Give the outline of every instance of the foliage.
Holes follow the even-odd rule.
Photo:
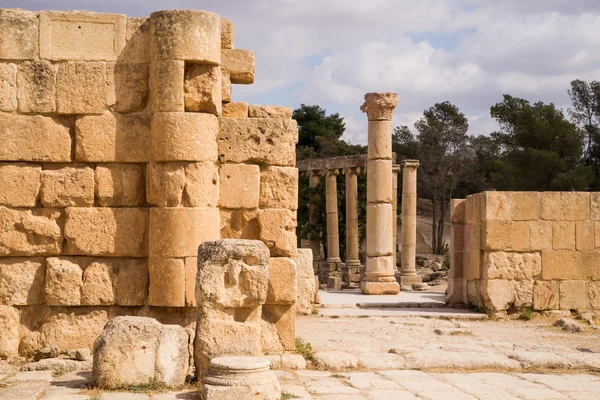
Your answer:
[[[308,361],[312,361],[314,355],[314,351],[311,344],[307,342],[305,342],[302,338],[298,337],[295,340],[295,353],[301,355]]]
[[[533,309],[530,307],[525,307],[521,309],[520,312],[518,319],[520,320],[529,321],[533,316]]]
[[[282,391],[281,396],[281,400],[294,399],[295,399],[302,398],[291,393],[284,391]]]

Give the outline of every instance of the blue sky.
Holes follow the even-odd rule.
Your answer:
[[[448,100],[455,104],[469,117],[471,134],[487,134],[498,127],[488,114],[490,106],[501,100],[503,92],[535,101],[553,102],[566,110],[569,105],[568,90],[570,81],[577,78],[587,80],[600,79],[600,52],[597,28],[600,24],[600,1],[592,0],[256,0],[163,0],[53,0],[0,0],[0,7],[18,7],[32,10],[51,9],[59,10],[82,9],[144,17],[159,9],[190,8],[211,11],[233,20],[236,28],[236,47],[255,51],[257,59],[256,83],[249,86],[233,86],[233,99],[258,104],[276,104],[297,107],[301,104],[319,104],[331,113],[338,112],[345,118],[347,130],[345,137],[353,143],[366,143],[366,117],[358,110],[367,91],[393,91],[398,93],[399,101],[394,117],[394,124],[405,124],[412,128],[424,109],[436,103]]]

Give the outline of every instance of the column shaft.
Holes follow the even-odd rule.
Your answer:
[[[320,239],[312,240],[311,238],[309,241],[309,247],[311,248],[313,255],[313,262],[317,265],[321,258],[320,257],[321,251],[320,253],[321,246]],[[314,194],[309,198],[309,222],[315,224],[318,220],[318,216],[316,213],[316,208],[315,204],[318,197],[318,195]],[[308,171],[309,181],[309,187],[313,189],[317,188],[319,184],[321,173],[321,171]]]
[[[327,170],[326,191],[326,202],[327,224],[327,262],[340,262],[339,245],[338,209],[337,198],[337,176],[339,173],[337,169],[335,170]]]
[[[392,179],[392,198],[393,210],[392,214],[393,228],[393,262],[394,270],[397,271],[397,248],[398,250],[397,240],[398,222],[397,215],[398,193],[398,173],[400,169],[399,165],[394,165],[392,170],[393,174]]]
[[[359,241],[358,218],[358,206],[357,199],[358,193],[357,180],[358,168],[349,168],[345,171],[346,175],[346,257],[345,262],[347,266],[360,266],[359,253]]]
[[[401,241],[402,250],[401,257],[401,282],[403,286],[422,281],[421,277],[417,275],[415,263],[416,251],[416,222],[417,200],[417,168],[420,163],[416,160],[406,160],[402,162],[403,174],[402,199],[402,218]]]

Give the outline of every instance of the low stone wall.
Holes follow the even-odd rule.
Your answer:
[[[128,18],[124,15],[0,9],[0,270],[0,356],[26,355],[49,344],[62,350],[91,346],[108,319],[120,315],[151,316],[163,323],[190,325],[194,322],[197,249],[201,242],[223,238],[261,239],[270,249],[273,285],[288,297],[270,297],[262,317],[278,327],[287,348],[293,346],[296,238],[297,172],[295,165],[296,124],[287,108],[231,103],[231,84],[254,83],[254,53],[234,48],[233,23],[212,13],[200,11],[159,11],[146,18]]]
[[[469,196],[464,200],[452,200],[451,209],[452,228],[451,235],[451,266],[449,277],[448,302],[453,303],[464,302],[493,311],[532,307],[536,310],[577,310],[600,309],[600,193],[572,192],[486,192]]]

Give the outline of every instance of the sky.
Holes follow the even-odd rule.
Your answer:
[[[424,110],[438,102],[451,101],[469,118],[470,135],[487,134],[499,128],[488,112],[490,107],[500,101],[504,92],[528,100],[550,102],[565,110],[571,105],[567,91],[573,79],[600,80],[600,1],[596,0],[206,0],[202,1],[176,0],[0,0],[0,7],[16,7],[34,10],[68,10],[72,9],[125,14],[144,18],[154,11],[164,9],[199,9],[214,12],[233,21],[235,25],[235,48],[254,50],[256,57],[256,76],[254,85],[233,85],[233,101],[246,101],[252,104],[283,105],[296,108],[303,104],[318,104],[330,113],[339,113],[347,123],[344,138],[354,144],[367,144],[367,118],[359,109],[367,92],[397,92],[399,100],[393,119],[394,125],[407,125],[412,129]]]

